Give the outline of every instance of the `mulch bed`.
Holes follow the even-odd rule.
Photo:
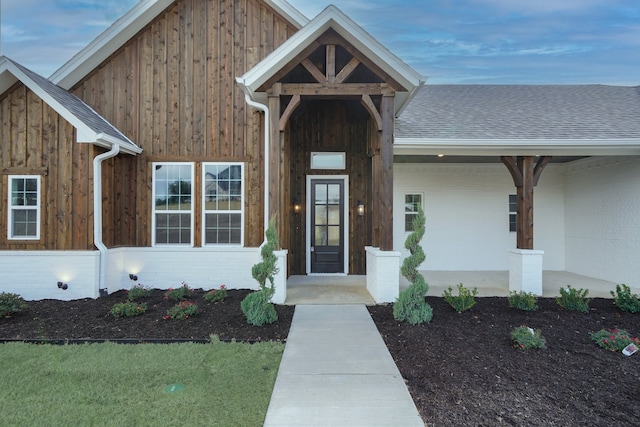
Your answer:
[[[492,426],[496,425],[541,426],[640,426],[640,352],[630,357],[601,349],[590,338],[590,332],[602,329],[625,329],[634,336],[640,336],[640,315],[621,312],[610,299],[593,299],[588,314],[564,310],[552,299],[538,299],[539,311],[527,312],[509,308],[506,298],[477,298],[477,303],[471,310],[458,314],[442,298],[428,297],[427,302],[433,306],[434,315],[431,323],[413,326],[393,320],[392,305],[370,307],[369,311],[409,387],[418,408],[427,425],[442,426]],[[523,324],[541,331],[547,342],[547,348],[524,351],[513,347],[509,331]]]
[[[589,337],[589,333],[604,328],[623,328],[636,336],[640,335],[640,314],[621,313],[609,299],[593,299],[588,314],[564,310],[551,299],[539,299],[539,311],[527,312],[509,308],[506,298],[477,298],[477,304],[469,311],[458,314],[441,298],[427,297],[435,312],[432,323],[414,326],[394,321],[391,304],[369,307],[369,311],[409,387],[415,402],[427,425],[444,426],[493,426],[497,425],[558,426],[640,426],[640,353],[629,357],[600,349]],[[214,333],[224,340],[255,341],[286,341],[295,307],[276,306],[279,319],[276,323],[259,327],[248,325],[240,309],[240,302],[249,291],[232,289],[224,302],[209,304],[203,298],[204,291],[196,290],[193,299],[203,311],[198,316],[183,320],[165,320],[166,311],[175,303],[164,299],[164,291],[154,290],[147,302],[149,309],[144,315],[130,318],[115,318],[108,313],[114,303],[126,301],[126,293],[121,290],[103,298],[69,301],[45,300],[29,302],[28,309],[9,318],[0,318],[0,339],[83,340],[87,339],[178,340],[206,340]],[[547,349],[522,351],[513,347],[509,334],[512,329],[523,324],[541,330],[547,341]]]
[[[253,341],[286,341],[294,310],[293,306],[276,306],[278,321],[272,324],[258,327],[247,324],[245,317],[240,308],[240,302],[251,291],[245,290],[228,290],[228,296],[224,301],[211,304],[204,300],[204,290],[193,290],[193,296],[189,300],[195,302],[202,311],[197,316],[182,320],[164,319],[168,309],[177,303],[164,299],[165,291],[153,289],[151,297],[139,300],[149,306],[145,314],[134,317],[112,317],[109,312],[115,303],[127,301],[126,291],[117,291],[106,297],[68,301],[50,300],[30,301],[28,309],[9,318],[0,319],[0,338],[23,339],[66,340],[91,339],[106,340],[125,339],[148,340],[171,340],[175,339],[198,340],[208,340],[213,333],[222,340]]]

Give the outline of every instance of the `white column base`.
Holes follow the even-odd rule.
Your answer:
[[[287,273],[287,258],[288,250],[273,251],[277,258],[277,263],[278,273],[274,277],[274,285],[275,291],[273,296],[270,301],[275,304],[284,304],[286,299]]]
[[[370,247],[365,247],[366,253],[366,287],[376,303],[386,303],[395,302],[399,294],[399,280],[400,252],[392,251],[382,251],[376,247]]]
[[[542,264],[544,251],[536,250],[512,249],[510,252],[509,290],[517,292],[522,291],[536,295],[542,296]]]

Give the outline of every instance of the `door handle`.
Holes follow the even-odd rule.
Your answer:
[[[310,252],[314,252],[315,249],[312,245],[310,248]]]

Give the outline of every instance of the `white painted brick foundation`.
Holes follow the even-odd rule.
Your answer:
[[[365,246],[366,254],[366,283],[367,289],[376,303],[384,303],[395,302],[399,294],[399,269],[400,253],[396,251],[382,251],[378,248]]]
[[[542,266],[544,251],[516,249],[512,249],[509,254],[510,261],[509,278],[509,290],[517,292],[522,291],[536,295],[541,296],[543,291],[542,282]]]

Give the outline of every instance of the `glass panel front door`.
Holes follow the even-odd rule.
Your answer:
[[[311,273],[344,273],[344,225],[343,221],[344,213],[344,180],[317,179],[310,182],[312,191],[311,198],[311,231]]]

